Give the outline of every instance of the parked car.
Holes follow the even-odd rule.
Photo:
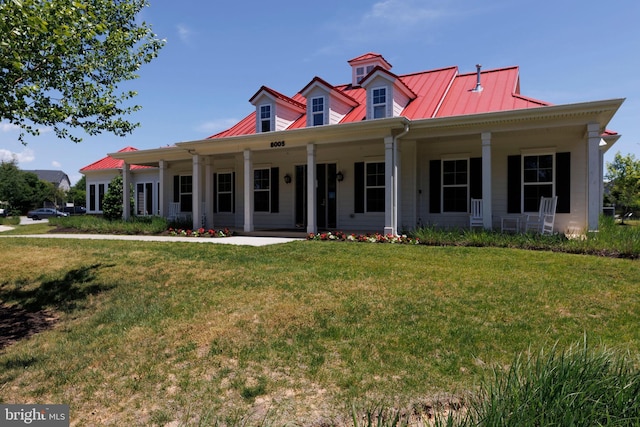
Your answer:
[[[43,218],[58,217],[64,217],[68,216],[68,214],[52,208],[41,208],[32,210],[27,213],[27,217],[34,220],[38,220]]]
[[[64,212],[69,214],[70,215],[81,215],[86,214],[86,208],[82,206],[66,206],[61,210]]]
[[[7,215],[6,210],[4,208],[0,208],[0,217],[6,217]]]

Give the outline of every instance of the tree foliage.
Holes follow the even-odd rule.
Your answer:
[[[9,210],[13,212],[25,213],[30,209],[41,206],[45,200],[52,194],[52,190],[48,185],[49,183],[40,180],[36,174],[20,170],[15,160],[10,162],[0,162],[0,200],[9,204]]]
[[[123,180],[121,175],[118,175],[113,178],[109,184],[108,189],[103,200],[103,215],[105,219],[112,220],[118,220],[123,218]],[[134,204],[133,195],[130,198],[130,214],[133,215]],[[133,194],[131,190],[130,194]]]
[[[623,156],[618,152],[615,156],[613,162],[607,164],[607,170],[606,177],[609,181],[609,191],[610,189],[609,199],[622,209],[622,213],[626,214],[636,208],[640,207],[640,160],[636,160],[634,155],[630,154]]]
[[[22,129],[19,139],[25,144],[25,133],[39,135],[38,126],[52,127],[58,137],[80,142],[81,138],[70,133],[70,129],[83,129],[89,136],[108,131],[120,136],[130,133],[139,124],[126,121],[124,117],[139,109],[137,105],[127,106],[127,101],[136,95],[135,91],[118,89],[118,84],[138,77],[137,73],[142,64],[150,62],[165,43],[158,39],[146,22],[137,23],[136,16],[147,4],[147,0],[93,0],[89,2],[74,0],[0,0],[0,120],[6,120]]]

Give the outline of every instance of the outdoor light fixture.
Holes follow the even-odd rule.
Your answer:
[[[339,182],[343,181],[344,177],[343,173],[341,171],[338,171],[337,175],[336,173],[336,180]]]
[[[288,173],[286,174],[285,174],[284,178],[284,182],[287,184],[291,183],[292,178],[291,177]]]

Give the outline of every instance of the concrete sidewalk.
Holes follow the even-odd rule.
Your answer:
[[[72,239],[95,240],[116,240],[135,241],[158,242],[181,242],[200,243],[221,244],[255,246],[263,246],[286,243],[294,241],[305,240],[297,238],[273,237],[235,236],[228,237],[212,238],[173,236],[155,236],[133,235],[112,235],[90,234],[66,234],[68,233],[52,234],[16,235],[2,235],[1,232],[12,229],[12,227],[4,226],[0,225],[0,237],[13,238],[30,238],[53,239]]]

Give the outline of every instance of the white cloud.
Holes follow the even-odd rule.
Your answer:
[[[51,165],[55,168],[60,169],[62,166],[63,165],[59,162],[54,160],[54,161],[51,162]]]
[[[178,24],[177,27],[178,35],[180,39],[183,43],[189,43],[192,33],[192,31],[186,25],[182,24]]]
[[[14,159],[19,163],[26,163],[31,162],[35,160],[35,156],[33,150],[26,148],[21,152],[19,153],[12,152],[8,150],[4,149],[0,149],[0,161],[9,162],[13,161]]]
[[[0,125],[0,131],[3,132],[7,132],[18,131],[20,128],[17,126],[13,124],[5,122],[1,122]]]
[[[408,0],[384,0],[374,4],[370,11],[366,12],[363,16],[360,25],[368,27],[373,24],[379,23],[394,29],[409,30],[419,25],[423,26],[442,17],[445,13],[441,8],[430,5],[431,2]],[[379,27],[369,27],[371,28],[381,28]]]
[[[228,118],[224,119],[221,119],[205,122],[196,127],[196,131],[200,132],[212,134],[223,131],[231,127],[236,124],[240,120],[233,118]]]

